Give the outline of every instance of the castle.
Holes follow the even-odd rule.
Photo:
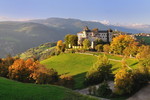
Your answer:
[[[101,39],[105,42],[111,42],[112,40],[112,30],[111,29],[105,30],[98,30],[98,28],[93,29],[91,30],[86,26],[83,30],[83,31],[77,33],[78,39],[78,45],[82,45],[83,40],[85,39],[89,39],[91,42],[91,48],[94,48],[94,41],[97,39]]]

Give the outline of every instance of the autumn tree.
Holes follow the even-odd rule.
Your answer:
[[[97,52],[102,52],[103,50],[103,45],[101,44],[99,44],[95,46],[95,50],[99,51]]]
[[[132,42],[134,43],[131,43],[127,46],[129,47],[127,47],[123,50],[123,54],[126,56],[136,57],[135,56],[137,55],[139,46],[137,45],[140,43],[136,42]]]
[[[109,44],[105,44],[104,46],[103,44],[103,51],[107,53],[109,53],[110,49],[110,45]]]
[[[33,61],[33,59],[29,59],[25,61],[26,60],[18,59],[16,60],[15,60],[13,64],[9,67],[9,72],[8,74],[9,78],[15,80],[23,82],[28,82],[40,84],[54,84],[57,80],[58,82],[58,76],[57,72],[53,69],[48,69],[46,68],[37,61]]]
[[[97,61],[87,73],[86,75],[86,79],[85,83],[87,83],[87,85],[90,85],[99,83],[105,80],[108,80],[112,72],[111,70],[112,66],[109,62],[108,58],[104,55],[105,56],[99,56]]]
[[[135,69],[132,69],[123,62],[122,67],[122,69],[121,69],[116,73],[115,78],[115,93],[121,95],[128,94],[132,94],[136,92],[140,89],[147,84],[148,84],[149,80],[149,71],[148,67],[144,67],[147,65],[144,64],[143,66],[144,61],[142,64],[142,67],[140,64],[139,68]],[[145,61],[148,62],[150,61]]]
[[[58,74],[54,69],[50,68],[52,69],[47,69],[43,66],[40,65],[38,68],[39,69],[37,69],[32,73],[31,73],[30,77],[34,79],[36,84],[56,84],[54,83],[58,82],[59,76],[58,78]]]
[[[26,64],[24,60],[20,59],[16,60],[13,64],[13,65],[10,66],[9,69],[9,74],[8,75],[10,79],[12,79],[23,82],[30,82],[30,77],[29,77],[31,73],[31,71],[28,67],[27,65],[26,67]]]
[[[9,67],[10,66],[14,63],[15,59],[16,58],[14,58],[9,55],[4,59],[0,59],[0,76],[4,77],[8,77],[8,75],[9,69],[8,71]]]
[[[137,53],[136,58],[141,59],[146,58],[149,54],[150,56],[150,46],[147,46],[144,45],[140,46],[138,50],[138,55]]]
[[[73,88],[75,82],[74,81],[73,77],[71,75],[67,75],[65,74],[60,76],[60,82],[59,80],[60,83],[59,84],[65,87],[69,88]]]
[[[57,44],[56,48],[58,52],[64,52],[65,50],[65,45],[62,40],[59,40],[57,43]]]
[[[83,48],[85,49],[89,49],[89,48],[91,44],[91,43],[88,39],[84,39],[83,44]]]
[[[127,35],[120,35],[114,38],[113,39],[111,43],[111,52],[117,54],[123,54],[123,50],[131,44],[133,44],[134,40],[135,41],[131,36]]]

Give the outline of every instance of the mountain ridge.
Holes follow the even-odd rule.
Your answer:
[[[55,42],[59,40],[63,40],[65,35],[68,34],[75,34],[80,31],[82,31],[83,27],[87,26],[91,29],[93,28],[106,29],[110,28],[119,30],[124,31],[126,30],[130,32],[141,32],[134,29],[122,28],[124,27],[109,26],[102,24],[98,22],[87,21],[83,21],[79,19],[65,18],[49,18],[45,19],[39,19],[26,21],[22,22],[18,21],[6,21],[0,22],[0,57],[4,57],[6,54],[10,54],[15,55],[24,51],[30,48],[35,47],[41,44],[49,42]]]

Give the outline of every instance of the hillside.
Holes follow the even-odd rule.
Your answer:
[[[53,52],[54,54],[55,48],[54,46],[56,46],[56,43],[43,43],[45,44],[41,44],[41,45],[37,47],[31,48],[22,53],[18,54],[17,56],[22,59],[34,58],[38,60],[42,60],[47,58],[51,56],[49,55],[52,55]]]
[[[92,66],[96,61],[97,57],[97,56],[93,56],[93,54],[92,55],[86,54],[60,54],[62,55],[55,56],[45,60],[41,61],[41,63],[45,65],[48,68],[52,68],[56,69],[56,71],[60,74],[68,74],[73,75],[76,83],[75,82],[75,87],[73,88],[77,89],[80,88],[84,88],[83,84],[84,78],[86,74],[86,73]],[[122,57],[115,56],[109,55],[105,55],[109,58],[110,62],[113,66],[112,69],[114,74],[115,73],[121,68],[121,61]],[[138,63],[139,62],[135,59],[129,58],[127,60],[127,64],[132,68],[136,68]],[[101,54],[102,53],[98,53],[96,54],[94,52],[94,55],[97,55]]]
[[[35,47],[41,44],[49,42],[55,42],[61,39],[67,34],[75,34],[83,29],[83,27],[87,26],[91,29],[94,28],[98,28],[102,30],[110,28],[115,29],[121,30],[127,32],[132,32],[134,33],[141,32],[141,31],[133,29],[130,29],[122,27],[105,25],[100,23],[101,22],[83,21],[82,20],[67,18],[69,19],[61,18],[47,18],[49,19],[44,19],[32,20],[24,22],[18,22],[12,21],[14,22],[9,21],[5,22],[0,22],[0,57],[3,57],[7,55],[5,54],[11,53],[9,54],[15,55],[19,53],[23,52],[28,49],[31,48]]]
[[[136,36],[136,37],[139,41],[143,41],[144,43],[145,44],[150,45],[150,37],[140,36]]]
[[[0,100],[72,100],[70,99],[75,100],[97,100],[90,97],[84,96],[83,96],[68,89],[62,87],[51,85],[40,85],[32,84],[22,83],[10,80],[0,77]]]

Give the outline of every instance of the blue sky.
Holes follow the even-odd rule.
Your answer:
[[[84,20],[97,20],[106,22],[110,22],[112,24],[118,24],[116,23],[123,24],[133,24],[137,23],[142,24],[150,24],[150,0],[0,0],[0,20],[24,20],[38,18],[60,17],[65,18],[74,18]]]

